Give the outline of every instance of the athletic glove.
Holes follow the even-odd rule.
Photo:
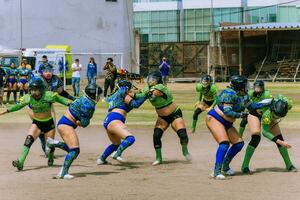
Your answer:
[[[240,117],[246,119],[247,118],[249,113],[247,112],[241,112],[241,113]]]

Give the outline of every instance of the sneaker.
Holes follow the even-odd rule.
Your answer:
[[[114,157],[117,152],[118,151],[114,151],[111,155],[112,158],[114,158]]]
[[[219,174],[215,176],[215,179],[218,180],[226,180],[226,178],[223,174]]]
[[[118,156],[117,157],[113,157],[113,159],[114,159],[121,163],[125,163],[125,161],[122,157]]]
[[[226,180],[226,176],[222,175],[224,174],[219,174],[215,176],[213,171],[210,175],[210,177],[215,179],[216,180]]]
[[[19,162],[19,160],[14,160],[13,162],[12,160],[12,165],[18,169],[18,171],[24,170],[23,169],[23,163]]]
[[[286,170],[289,172],[297,172],[297,168],[292,165]]]
[[[154,166],[162,164],[162,160],[155,160],[152,164],[152,166]]]
[[[192,161],[192,157],[190,153],[187,154],[183,156],[185,157],[187,161]]]
[[[235,174],[235,172],[231,169],[226,170],[228,171],[222,171],[226,174],[224,175],[230,176],[234,176]]]
[[[49,137],[48,136],[46,143],[47,141],[47,146],[45,146],[49,148],[50,147],[55,147],[53,146],[59,143],[59,141],[54,139],[53,139]]]
[[[254,174],[253,173],[247,166],[246,168],[244,168],[240,171],[242,171],[242,173],[250,175]]]
[[[58,175],[52,178],[55,179],[59,179],[70,180],[76,178],[74,176],[69,174],[65,174],[63,177]]]
[[[62,176],[63,167],[62,167],[57,175],[58,176],[52,177],[55,179],[61,179],[70,180],[74,178],[74,176],[69,174],[64,174],[66,175]]]
[[[98,166],[99,165],[104,165],[109,163],[105,160],[103,162],[103,160],[99,158],[99,160],[98,158],[96,162]]]

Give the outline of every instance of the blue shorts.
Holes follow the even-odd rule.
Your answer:
[[[18,81],[24,85],[29,82],[28,81],[28,80],[23,78]]]
[[[8,82],[13,85],[14,84],[17,82],[16,78],[8,78]]]
[[[109,123],[115,120],[119,120],[123,122],[124,124],[126,120],[124,116],[119,113],[115,112],[110,112],[105,119],[103,123],[104,128],[107,129],[109,124],[111,124]]]
[[[215,111],[215,109],[211,109],[207,114],[213,117],[223,125],[224,125],[224,126],[226,130],[232,127],[233,127],[233,123],[226,120]]]
[[[77,125],[75,124],[66,117],[63,115],[58,122],[57,126],[62,125],[67,125],[73,127],[75,130],[77,127]]]

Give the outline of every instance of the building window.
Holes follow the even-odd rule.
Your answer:
[[[106,2],[117,2],[117,0],[106,0]]]

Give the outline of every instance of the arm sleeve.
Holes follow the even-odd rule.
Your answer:
[[[54,101],[66,106],[69,106],[71,103],[71,101],[59,95],[57,94],[59,93],[53,93],[53,95]]]
[[[30,103],[29,102],[30,97],[26,95],[24,96],[23,96],[17,104],[7,109],[7,112],[14,112],[19,110],[23,108]]]
[[[276,137],[269,131],[270,129],[270,125],[268,124],[263,124],[262,127],[262,132],[263,136],[270,140],[270,141],[274,141],[272,140]]]
[[[232,106],[224,106],[224,111],[223,112],[226,116],[234,118],[240,118],[241,116],[241,114],[234,111],[233,112]]]
[[[72,100],[73,102],[76,98],[70,95],[67,91],[63,90],[59,95],[66,98]]]
[[[143,97],[135,99],[132,99],[129,104],[132,108],[139,108],[145,101],[146,99],[144,95]]]

